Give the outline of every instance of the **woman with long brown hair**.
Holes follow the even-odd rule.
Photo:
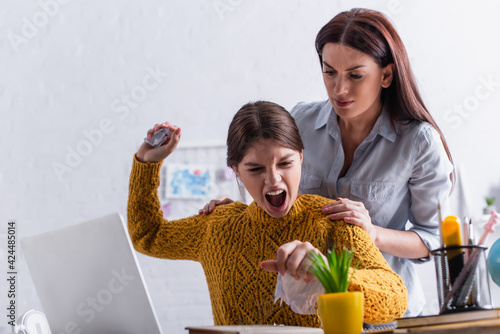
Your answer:
[[[406,316],[417,316],[422,312],[425,302],[424,295],[413,264],[429,257],[429,250],[439,248],[437,203],[446,208],[452,186],[453,168],[450,152],[442,134],[423,102],[414,79],[404,45],[394,27],[382,13],[365,9],[353,9],[337,15],[320,30],[316,39],[316,47],[329,100],[324,102],[297,105],[291,112],[299,127],[304,144],[304,162],[300,191],[338,199],[322,210],[333,219],[342,219],[366,230],[391,266],[404,280],[409,292],[409,305]]]
[[[329,100],[315,103],[300,103],[291,110],[298,126],[304,145],[304,156],[300,192],[337,199],[322,209],[333,220],[340,219],[365,229],[391,266],[404,280],[409,292],[409,304],[405,316],[421,315],[426,300],[413,264],[429,259],[429,251],[439,247],[438,225],[438,202],[446,213],[454,176],[452,158],[443,135],[424,104],[417,87],[403,42],[389,20],[381,13],[373,10],[356,8],[338,14],[319,31],[316,40],[316,47]],[[208,213],[217,205],[231,202],[211,200],[200,213]]]

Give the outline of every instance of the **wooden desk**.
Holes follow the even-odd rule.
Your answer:
[[[500,319],[491,319],[457,323],[427,326],[386,330],[374,330],[362,333],[390,333],[394,334],[407,333],[442,334],[496,334],[500,333]],[[190,334],[323,334],[322,329],[316,328],[285,326],[257,325],[249,325],[247,326],[214,326],[186,327]]]
[[[189,334],[289,334],[323,334],[323,330],[319,328],[289,326],[259,325],[237,325],[233,326],[211,326],[189,327],[185,329],[189,331]]]

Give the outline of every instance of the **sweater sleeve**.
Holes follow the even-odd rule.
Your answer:
[[[191,260],[197,261],[206,232],[206,224],[210,218],[210,216],[198,215],[174,221],[169,221],[164,218],[158,194],[158,189],[160,182],[160,171],[162,163],[141,163],[134,157],[130,179],[128,205],[127,209],[128,229],[133,244],[136,250],[147,255],[161,258]]]
[[[402,317],[406,310],[408,299],[407,290],[402,280],[390,267],[367,233],[362,228],[342,222],[337,222],[337,226],[334,233],[334,241],[337,245],[338,251],[342,245],[348,248],[355,250],[352,265],[356,265],[359,260],[359,266],[355,271],[348,289],[350,291],[362,291],[364,295],[364,321],[373,324],[380,324],[394,321],[398,318]]]

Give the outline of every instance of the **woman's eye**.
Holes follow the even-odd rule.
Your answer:
[[[261,167],[258,167],[254,168],[248,169],[248,171],[253,173],[254,172],[258,172],[262,170],[262,169]]]
[[[292,161],[288,161],[280,163],[280,166],[286,166],[284,167],[292,165]]]
[[[327,70],[322,73],[324,73],[329,76],[333,76],[335,73],[333,71],[329,71]]]
[[[357,74],[351,74],[351,77],[354,79],[360,79],[364,76]]]

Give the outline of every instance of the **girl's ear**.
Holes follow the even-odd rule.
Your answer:
[[[381,85],[383,88],[387,88],[391,85],[394,75],[395,70],[395,66],[394,63],[391,63],[382,69],[382,80]]]
[[[235,173],[238,178],[240,177],[238,171],[238,170],[236,165],[235,165],[231,166],[231,167]]]

